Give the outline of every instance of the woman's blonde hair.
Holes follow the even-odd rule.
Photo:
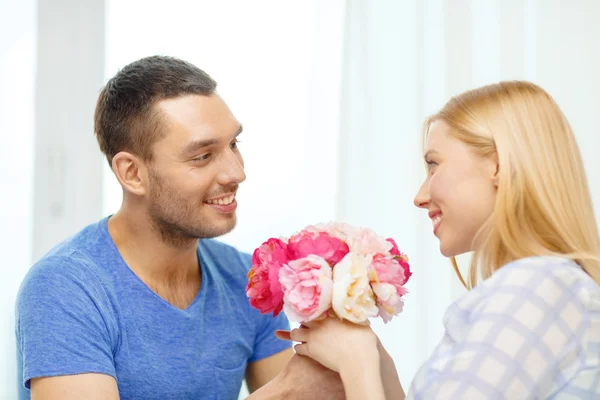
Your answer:
[[[497,197],[492,215],[478,233],[478,247],[474,252],[470,266],[468,283],[462,278],[455,257],[450,258],[462,284],[469,289],[477,285],[478,277],[485,279],[506,263],[529,256],[548,255],[567,257],[578,263],[600,285],[600,239],[581,155],[572,130],[564,115],[550,95],[540,87],[528,82],[511,81],[493,84],[465,92],[453,98],[436,114],[425,121],[425,138],[432,122],[441,120],[448,124],[454,137],[471,146],[476,153],[485,157],[496,157],[499,165]]]

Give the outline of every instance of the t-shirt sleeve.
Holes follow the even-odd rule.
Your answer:
[[[16,304],[16,325],[17,345],[23,373],[22,382],[28,389],[31,378],[88,373],[101,373],[116,377],[113,356],[114,330],[110,318],[108,297],[89,267],[65,258],[50,258],[33,267],[24,280],[18,294]]]
[[[288,319],[282,311],[277,317],[273,317],[273,314],[259,314],[258,319],[258,329],[255,342],[253,355],[249,361],[254,362],[278,353],[291,347],[293,343],[279,339],[275,335],[275,330],[290,330],[290,325]]]

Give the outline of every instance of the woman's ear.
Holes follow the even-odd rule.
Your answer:
[[[117,179],[123,188],[125,190],[135,195],[142,196],[146,194],[147,177],[145,164],[140,158],[128,152],[123,151],[116,154],[112,160],[112,168]]]
[[[486,172],[492,181],[493,185],[497,188],[499,184],[499,164],[497,155],[493,153],[493,155],[485,157],[485,164],[484,168]]]
[[[496,159],[496,165],[495,172],[493,178],[493,182],[495,187],[498,188],[499,184],[499,164]]]

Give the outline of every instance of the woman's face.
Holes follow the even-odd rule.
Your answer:
[[[497,163],[493,158],[484,158],[474,153],[471,147],[455,138],[451,135],[449,126],[443,121],[434,121],[430,127],[425,146],[424,156],[427,167],[427,176],[415,197],[414,202],[417,207],[428,210],[433,226],[433,233],[440,241],[440,251],[446,258],[474,250],[477,245],[475,238],[476,234],[492,213],[496,197]]]

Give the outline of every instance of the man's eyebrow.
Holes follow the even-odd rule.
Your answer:
[[[192,152],[218,143],[218,139],[207,139],[205,140],[199,140],[193,141],[187,144],[184,148],[182,152],[184,154],[188,154]],[[235,137],[239,136],[243,132],[243,127],[240,123],[240,125],[234,136]]]
[[[182,152],[184,154],[188,154],[194,151],[216,144],[218,141],[215,139],[208,139],[204,140],[199,140],[193,141],[187,144],[184,148]]]

